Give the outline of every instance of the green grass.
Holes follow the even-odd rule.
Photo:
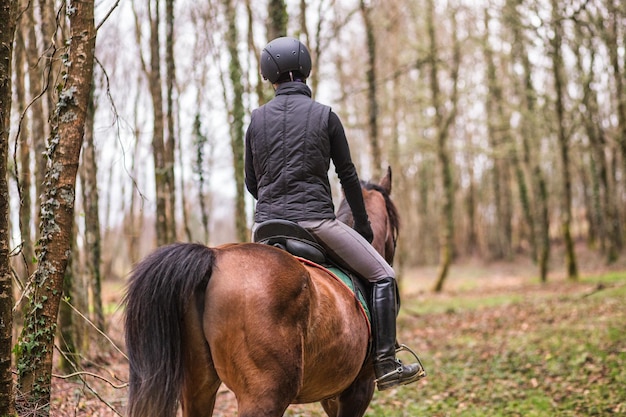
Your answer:
[[[488,296],[470,295],[459,295],[454,297],[443,299],[439,298],[424,300],[403,300],[402,309],[402,314],[420,315],[427,314],[454,313],[469,310],[473,310],[509,304],[521,301],[523,297],[518,294],[492,294]]]
[[[467,294],[443,299],[435,297],[430,300],[411,301],[408,310],[416,314],[400,317],[404,332],[420,336],[420,329],[430,335],[424,347],[419,349],[430,375],[424,382],[399,389],[394,393],[377,394],[367,416],[589,416],[626,415],[626,274],[615,273],[584,279],[583,283],[591,283],[597,286],[564,283],[550,291],[541,291],[541,287],[527,289],[525,293]],[[578,291],[572,291],[571,286],[577,286]],[[421,343],[417,337],[412,343]]]
[[[624,285],[626,282],[626,271],[615,271],[599,275],[594,275],[582,278],[583,283],[584,282],[600,283],[607,284],[619,284]]]
[[[424,294],[403,300],[403,310],[398,321],[400,341],[409,345],[419,353],[429,375],[418,383],[384,392],[377,391],[365,417],[393,417],[442,416],[477,417],[626,416],[626,273],[610,273],[581,279],[578,283],[563,282],[546,286],[532,284],[519,288],[484,291],[473,289],[445,295]],[[291,407],[285,416],[317,417],[325,415],[318,404]]]

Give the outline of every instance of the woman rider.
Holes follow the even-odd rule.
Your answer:
[[[337,115],[330,108],[312,99],[311,91],[305,82],[311,71],[311,58],[307,47],[295,38],[281,37],[270,42],[263,50],[261,56],[261,72],[263,77],[271,82],[275,90],[275,98],[253,111],[246,135],[245,180],[248,191],[258,200],[255,212],[255,226],[267,220],[280,219],[296,222],[310,232],[326,250],[331,258],[348,267],[372,284],[372,314],[374,341],[374,365],[378,389],[383,390],[417,381],[426,375],[420,363],[404,364],[396,358],[396,318],[397,312],[395,271],[370,244],[373,234],[365,208],[358,175],[352,161],[343,126]],[[354,219],[354,229],[336,219],[328,175],[331,159],[335,167]]]

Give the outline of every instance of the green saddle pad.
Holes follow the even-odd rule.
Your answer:
[[[368,320],[371,324],[371,314],[365,297],[360,289],[356,288],[352,280],[345,272],[340,269],[336,267],[327,267],[327,269],[333,273],[353,291],[357,296],[357,298],[364,310],[366,314]]]

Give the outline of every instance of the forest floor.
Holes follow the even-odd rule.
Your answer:
[[[580,279],[576,282],[569,281],[559,272],[552,273],[545,285],[538,282],[536,268],[529,262],[487,263],[471,259],[457,262],[451,269],[444,292],[437,294],[430,293],[436,268],[420,268],[402,272],[403,304],[398,323],[399,339],[419,353],[429,376],[413,385],[376,393],[366,416],[585,416],[626,415],[626,260],[608,267],[591,255],[580,260]],[[122,353],[102,338],[93,342],[83,366],[88,373],[101,376],[82,375],[83,380],[54,378],[51,415],[56,416],[109,416],[124,415],[127,393],[127,361]],[[122,313],[118,306],[123,293],[124,282],[105,282],[105,299],[110,311],[108,336],[123,351]],[[222,386],[217,401],[214,417],[236,416],[236,403],[232,393]],[[317,417],[325,415],[319,404],[290,406],[285,416]]]

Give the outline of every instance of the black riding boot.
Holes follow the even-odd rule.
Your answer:
[[[395,386],[409,384],[427,376],[419,360],[411,350],[403,346],[400,348],[410,351],[417,358],[417,363],[405,365],[396,358],[396,283],[394,278],[387,278],[373,283],[372,312],[374,335],[374,365],[378,390],[385,390]]]

